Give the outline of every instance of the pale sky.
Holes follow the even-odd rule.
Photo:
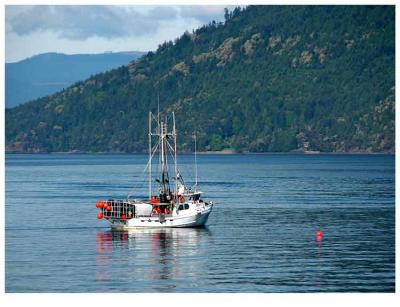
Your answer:
[[[25,6],[7,5],[5,11],[5,58],[7,63],[18,61],[37,54],[48,52],[57,52],[69,54],[86,53],[100,53],[110,51],[145,51],[156,50],[157,46],[167,40],[173,40],[182,35],[185,30],[191,31],[213,20],[218,21],[224,21],[224,6],[170,6],[166,5],[158,6],[147,6],[143,5],[129,6],[74,5],[68,6],[49,6],[43,5]]]

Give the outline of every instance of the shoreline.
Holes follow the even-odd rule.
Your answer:
[[[395,152],[315,152],[292,151],[288,152],[235,152],[230,150],[228,151],[209,151],[197,152],[198,155],[308,155],[361,155],[391,155],[395,156]],[[5,151],[6,156],[7,155],[19,154],[23,155],[27,154],[38,155],[137,155],[142,154],[146,155],[149,153],[143,152],[83,152],[72,151],[64,152],[21,152],[11,151],[9,152]],[[193,155],[195,152],[178,152],[178,154],[183,155]]]

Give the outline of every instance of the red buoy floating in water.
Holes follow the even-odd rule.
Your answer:
[[[99,212],[97,216],[98,219],[102,219],[103,217],[103,216],[102,212]]]
[[[317,230],[319,231],[316,231],[315,235],[317,240],[320,241],[321,241],[323,236],[323,232],[321,230]]]

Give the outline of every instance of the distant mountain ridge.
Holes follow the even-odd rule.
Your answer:
[[[157,111],[157,97],[160,96],[160,110],[167,113],[175,110],[179,140],[179,150],[188,151],[193,149],[192,135],[196,131],[198,151],[274,152],[302,151],[341,152],[395,152],[395,6],[324,6],[250,6],[245,9],[238,8],[225,14],[226,22],[212,22],[190,33],[186,32],[178,39],[161,44],[156,52],[150,52],[138,60],[108,72],[99,74],[57,93],[6,111],[6,151],[11,152],[143,152],[147,150],[147,125],[148,111]]]
[[[92,75],[125,65],[131,61],[136,59],[146,53],[134,51],[132,52],[111,52],[96,54],[74,54],[70,55],[59,53],[47,53],[36,55],[26,59],[17,62],[5,64],[6,101],[6,107],[12,107],[25,102],[54,93],[68,87],[78,81],[86,79]]]

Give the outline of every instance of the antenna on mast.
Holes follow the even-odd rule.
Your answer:
[[[159,91],[158,93],[158,110],[157,117],[159,124],[160,122],[160,108],[159,95]]]

